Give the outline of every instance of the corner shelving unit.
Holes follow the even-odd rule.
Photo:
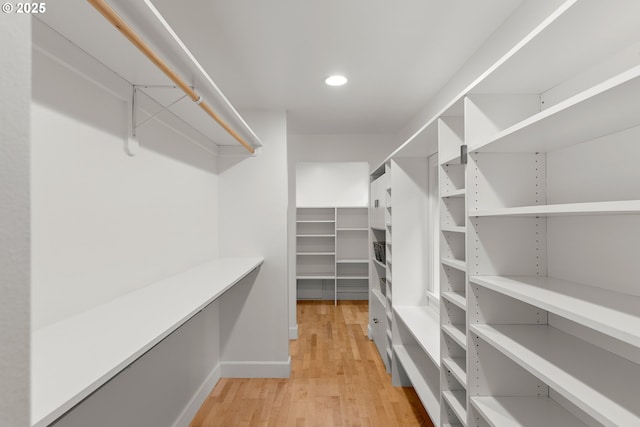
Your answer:
[[[297,211],[296,252],[297,263],[296,274],[298,299],[333,299],[336,304],[339,299],[366,299],[368,294],[368,267],[367,248],[368,216],[366,207],[299,207]]]

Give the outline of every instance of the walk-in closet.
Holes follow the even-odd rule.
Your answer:
[[[567,427],[640,427],[640,8],[638,0],[378,0],[274,1],[61,0],[38,2],[3,2],[0,22],[0,427],[338,427]]]

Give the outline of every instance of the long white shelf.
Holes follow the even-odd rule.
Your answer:
[[[337,276],[337,279],[340,280],[367,280],[370,278],[367,276],[350,276],[340,275],[342,276]]]
[[[299,272],[295,279],[319,279],[324,280],[335,279],[336,276],[332,273],[316,272],[314,273],[300,273]]]
[[[439,316],[434,310],[426,306],[396,306],[394,309],[396,315],[406,326],[415,339],[418,344],[436,366],[440,367],[440,333]]]
[[[619,201],[597,202],[543,205],[483,210],[469,212],[469,217],[504,216],[515,217],[519,216],[530,217],[540,217],[568,215],[603,215],[626,214],[636,214],[640,213],[640,200],[630,200],[626,201]]]
[[[335,252],[297,252],[296,255],[301,256],[331,256],[335,255]]]
[[[48,425],[103,385],[252,271],[263,263],[263,258],[259,257],[221,258],[147,286],[75,316],[34,331],[32,335],[32,425],[38,427]]]
[[[296,223],[335,223],[335,220],[297,220]]]
[[[640,65],[624,72],[563,101],[498,133],[487,139],[469,143],[469,151],[492,152],[549,152],[635,126],[640,125],[640,105],[637,101],[640,90]]]
[[[442,264],[455,268],[462,271],[466,271],[466,262],[461,260],[449,258],[444,258],[440,260]]]
[[[466,311],[467,307],[467,303],[466,298],[463,292],[442,292],[442,297],[454,304],[460,308]]]
[[[442,325],[442,330],[446,333],[459,345],[466,350],[467,346],[466,340],[466,336],[464,331],[465,325],[454,325],[448,324],[450,325]]]
[[[640,348],[640,297],[611,291],[596,287],[548,277],[542,277],[512,276],[508,277],[498,276],[472,276],[470,282],[536,306],[586,326]]]
[[[466,388],[467,384],[466,363],[466,358],[462,357],[456,357],[452,358],[450,357],[446,357],[441,360],[445,368],[449,370],[456,379]]]
[[[335,237],[335,234],[297,234],[296,237],[304,237],[323,238],[330,238]]]
[[[368,264],[369,262],[369,260],[365,258],[361,259],[338,259],[337,258],[336,263],[353,263]]]
[[[514,397],[470,396],[470,402],[491,427],[535,427],[539,426],[552,427],[585,427],[587,426],[551,399],[547,397]]]
[[[639,398],[640,370],[638,365],[550,326],[544,325],[470,325],[471,332],[477,335],[525,369],[543,381],[585,412],[606,426],[625,426],[640,425],[640,411]]]
[[[465,391],[442,391],[442,395],[444,399],[452,410],[456,415],[463,426],[467,426],[466,415],[466,395]]]
[[[436,394],[439,389],[439,384],[431,385],[436,391],[435,395],[425,379],[424,375],[420,370],[415,361],[424,358],[424,352],[416,345],[394,345],[393,348],[397,358],[411,382],[422,403],[432,419],[438,424],[436,419],[440,413],[440,407],[439,396]]]
[[[366,227],[343,227],[345,228],[340,227],[342,228],[336,228],[337,231],[368,231],[368,228]]]

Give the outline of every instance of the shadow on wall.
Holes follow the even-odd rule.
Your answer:
[[[89,126],[112,136],[113,148],[121,151],[123,156],[128,156],[124,151],[124,144],[129,135],[127,124],[131,117],[131,112],[126,102],[37,50],[33,50],[32,81],[32,102],[64,115],[85,126]],[[216,173],[216,161],[214,155],[156,120],[139,129],[138,136],[141,149],[138,156],[145,156],[145,150],[150,150],[164,156],[211,173]]]

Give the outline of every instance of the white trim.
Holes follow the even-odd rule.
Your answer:
[[[223,377],[228,378],[289,378],[291,370],[291,359],[290,355],[286,361],[227,361],[221,362],[221,373]]]
[[[202,405],[221,378],[221,368],[219,363],[216,366],[203,382],[196,393],[193,396],[176,420],[172,427],[188,427]]]
[[[298,326],[297,324],[294,326],[290,326],[289,329],[289,340],[297,340],[298,338]]]

